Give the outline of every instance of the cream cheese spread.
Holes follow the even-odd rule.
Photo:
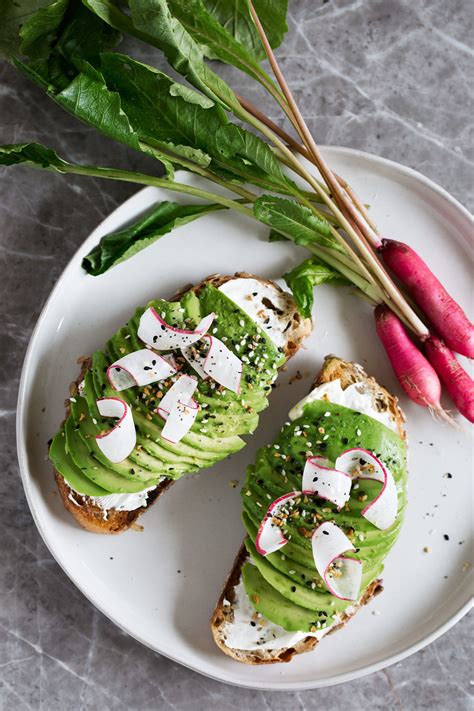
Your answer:
[[[333,623],[325,628],[314,632],[287,631],[282,627],[267,620],[255,611],[247,595],[242,580],[235,588],[235,600],[232,605],[233,613],[233,621],[225,626],[226,645],[230,648],[242,650],[253,650],[258,649],[273,650],[292,647],[307,637],[314,637],[320,639],[336,624],[341,620],[336,614]],[[224,601],[224,605],[230,605],[229,601]]]
[[[291,325],[295,310],[294,301],[289,293],[278,290],[275,285],[265,283],[256,279],[243,277],[230,280],[220,286],[219,290],[249,315],[256,324],[266,333],[276,346],[285,348],[287,341],[287,332]]]
[[[147,501],[148,493],[156,488],[156,485],[138,492],[132,493],[114,493],[103,496],[95,497],[86,497],[95,505],[106,511],[112,509],[119,511],[132,511],[147,505]],[[81,505],[71,493],[69,497],[72,502],[79,506]],[[69,485],[69,487],[76,497],[81,497],[85,496],[77,492]],[[165,477],[161,477],[158,483],[162,481]]]
[[[296,405],[292,409],[289,414],[291,420],[296,419],[302,415],[304,406],[317,400],[326,400],[332,403],[341,405],[367,415],[380,422],[393,431],[397,432],[397,428],[390,411],[380,412],[375,405],[372,393],[368,390],[364,390],[362,384],[354,383],[343,390],[339,379],[337,379],[323,384],[315,388],[304,398]]]

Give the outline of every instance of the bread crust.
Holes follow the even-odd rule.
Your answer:
[[[106,511],[96,504],[92,497],[78,494],[72,490],[61,475],[55,470],[54,477],[64,506],[74,517],[79,524],[89,532],[107,534],[117,534],[135,526],[138,517],[150,508],[175,482],[171,479],[166,479],[159,483],[156,488],[148,493],[146,505],[138,508],[133,511],[119,511],[115,509],[110,509]],[[211,285],[217,288],[223,284],[235,278],[252,278],[264,283],[273,285],[283,294],[282,289],[272,281],[244,272],[237,272],[234,276],[214,274],[207,277],[197,284],[186,286],[172,297],[170,301],[178,301],[189,291],[199,292],[205,285]],[[288,339],[284,352],[287,359],[291,358],[298,350],[302,342],[311,331],[312,325],[310,319],[303,319],[295,308],[295,312],[289,328]],[[78,388],[91,364],[90,358],[83,356],[78,361],[81,365],[81,370],[77,378],[70,386],[71,397],[77,392]],[[69,414],[69,400],[65,402],[66,410],[66,418]]]
[[[240,581],[242,568],[249,555],[243,544],[236,557],[218,600],[211,621],[211,631],[217,646],[227,655],[238,661],[250,665],[271,664],[290,661],[295,655],[313,650],[319,642],[315,637],[308,636],[292,647],[270,650],[261,649],[251,650],[239,650],[228,647],[225,642],[225,624],[233,621],[233,606],[224,604],[225,599],[231,603],[235,600],[235,588]],[[343,389],[355,382],[360,382],[372,392],[375,403],[381,408],[390,412],[399,434],[403,438],[407,437],[403,425],[405,418],[398,404],[398,399],[377,383],[373,377],[369,377],[361,366],[355,363],[345,361],[333,355],[327,355],[323,365],[311,388],[340,378]],[[340,622],[327,633],[330,634],[343,627],[360,607],[368,603],[383,590],[382,580],[378,579],[371,583],[358,603],[352,606],[351,614],[343,613]]]

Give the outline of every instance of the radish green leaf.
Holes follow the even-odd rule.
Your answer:
[[[312,308],[314,300],[314,296],[313,291],[314,287],[329,282],[335,285],[350,285],[349,281],[344,279],[339,273],[326,264],[315,258],[311,258],[306,260],[289,272],[282,276],[292,292],[299,311],[303,317],[307,318],[311,317]]]
[[[152,244],[161,237],[176,228],[194,220],[201,216],[223,208],[218,204],[194,204],[184,205],[169,201],[164,201],[154,206],[147,214],[126,228],[103,236],[99,243],[83,260],[82,265],[86,272],[95,276],[102,274],[115,265],[126,260]]]

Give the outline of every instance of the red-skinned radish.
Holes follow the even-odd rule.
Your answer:
[[[470,358],[474,358],[474,326],[470,321],[461,307],[449,294],[421,257],[410,247],[404,243],[389,239],[383,239],[379,252],[383,257],[385,263],[410,293],[427,318],[451,349]]]
[[[472,423],[474,420],[474,382],[460,364],[457,360],[454,354],[445,344],[442,340],[432,335],[425,343],[426,354],[430,362],[435,369],[442,381],[447,391],[461,414]]]
[[[431,411],[443,418],[450,420],[449,416],[445,413],[440,404],[441,390],[441,385],[438,375],[430,363],[410,339],[402,323],[394,313],[386,306],[381,304],[375,310],[376,330],[388,356],[398,380],[408,396],[412,401],[424,407],[429,407]]]

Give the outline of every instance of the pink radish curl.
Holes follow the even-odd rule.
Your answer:
[[[470,321],[461,307],[449,294],[421,257],[412,249],[404,243],[384,238],[378,250],[382,255],[385,263],[411,294],[418,305],[449,347],[454,351],[470,358],[474,358],[474,326]]]
[[[444,344],[442,340],[433,335],[425,342],[426,353],[430,362],[433,366],[441,379],[446,389],[460,413],[472,423],[474,420],[474,382],[456,359],[453,352]]]

